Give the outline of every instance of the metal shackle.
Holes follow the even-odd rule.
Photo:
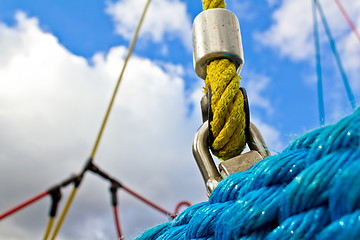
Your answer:
[[[220,172],[217,168],[209,150],[209,123],[207,119],[196,133],[194,137],[192,148],[193,154],[206,186],[208,197],[211,193],[221,181],[229,175],[236,172],[242,172],[247,170],[260,160],[271,155],[270,151],[265,147],[267,146],[260,132],[254,124],[250,123],[249,136],[247,143],[250,149],[250,151],[234,157],[220,163],[219,166]]]
[[[244,62],[242,43],[239,23],[237,17],[229,10],[217,8],[219,9],[210,9],[202,12],[194,19],[193,26],[193,60],[195,71],[200,78],[205,79],[206,77],[206,67],[213,59],[226,58],[233,62],[237,68],[238,74],[241,69]]]
[[[209,151],[208,139],[209,135],[209,122],[207,121],[203,123],[203,124],[195,135],[194,138],[192,147],[193,155],[195,159],[201,173],[206,186],[208,197],[211,193],[215,188],[221,180],[221,177],[213,160]]]

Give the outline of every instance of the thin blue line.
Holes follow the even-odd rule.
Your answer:
[[[354,110],[356,108],[356,104],[353,93],[352,92],[346,75],[339,55],[336,49],[336,46],[333,38],[328,24],[320,3],[321,2],[315,1],[317,5],[324,27],[330,43],[331,48],[334,54],[338,67],[342,77],[349,100]]]
[[[317,80],[318,100],[319,115],[320,125],[323,126],[325,122],[324,106],[323,93],[321,68],[320,53],[320,47],[319,40],[318,27],[317,20],[316,7],[315,7],[317,0],[312,0],[313,24],[314,36],[315,52],[316,64]]]

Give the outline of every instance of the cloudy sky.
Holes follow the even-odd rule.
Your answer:
[[[70,1],[19,0],[0,2],[0,212],[4,212],[15,205],[47,189],[81,170],[91,151],[116,81],[127,53],[128,47],[146,0]],[[178,201],[187,200],[194,204],[207,199],[202,179],[191,153],[192,138],[201,124],[199,103],[202,93],[203,81],[194,74],[192,62],[192,21],[202,9],[201,0],[153,0],[118,93],[115,104],[95,158],[96,163],[127,186],[172,212]],[[311,1],[293,0],[264,0],[260,1],[234,0],[227,3],[227,8],[235,13],[239,19],[242,35],[245,59],[241,85],[247,89],[250,103],[251,119],[258,127],[274,153],[282,151],[295,137],[319,126]],[[85,177],[57,239],[115,239],[116,235],[110,204],[109,184],[89,172]],[[359,101],[360,83],[357,78],[360,72],[360,45],[333,0],[320,0],[329,23],[355,98]],[[323,28],[319,23],[326,124],[332,123],[351,113],[352,109]],[[45,231],[50,200],[46,198],[0,222],[0,239],[40,239]],[[134,237],[149,227],[164,222],[167,218],[120,190],[118,194],[120,221],[125,237]],[[355,25],[360,27],[360,1],[340,0]],[[72,187],[64,188],[61,208]]]

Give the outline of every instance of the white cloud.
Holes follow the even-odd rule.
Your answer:
[[[248,96],[250,107],[253,106],[259,107],[266,111],[266,113],[272,113],[273,109],[269,100],[265,97],[264,96],[265,91],[269,85],[270,81],[269,77],[257,73],[251,72],[249,72],[247,77],[245,79],[241,80],[241,85],[245,87]]]
[[[1,212],[63,180],[71,174],[80,171],[85,161],[89,155],[118,75],[127,51],[124,47],[113,47],[107,55],[96,54],[93,59],[93,66],[89,66],[85,59],[74,55],[59,44],[57,38],[40,30],[35,18],[28,19],[23,13],[18,13],[16,18],[18,22],[13,28],[1,25],[0,32],[0,48],[8,51],[1,55],[0,74],[0,149],[0,181],[4,183],[0,187],[3,196],[0,205]],[[95,159],[101,166],[128,186],[173,212],[176,201],[187,199],[195,203],[206,198],[201,178],[191,154],[192,137],[198,126],[200,119],[200,112],[190,116],[186,114],[188,105],[192,99],[186,100],[181,66],[154,63],[146,59],[133,56],[126,71],[111,115]],[[109,239],[115,237],[108,190],[108,184],[88,173],[61,232],[61,237],[67,239],[75,234],[77,238],[96,239],[106,233]],[[36,211],[31,207],[1,222],[0,228],[4,238],[11,235],[7,229],[24,229],[11,236],[18,239],[27,237],[30,232],[34,238],[40,238],[46,223],[49,200],[43,200],[35,205]],[[123,222],[124,232],[133,236],[146,227],[167,219],[120,191],[120,217],[127,220]],[[150,211],[143,216],[139,211]],[[90,231],[77,231],[88,227]],[[102,227],[97,224],[103,222]]]
[[[273,47],[275,49],[279,49],[281,55],[290,57],[296,60],[303,59],[309,56],[313,50],[313,45],[311,41],[312,27],[311,11],[311,1],[301,1],[291,0],[289,1],[283,1],[283,4],[272,14],[273,21],[272,25],[265,32],[256,34],[255,37],[259,42],[265,46]],[[307,14],[297,14],[299,13],[309,13]]]
[[[39,29],[37,18],[28,18],[23,12],[16,15],[17,23],[13,28],[0,23],[0,78],[0,177],[2,198],[0,205],[1,212],[30,197],[60,182],[71,174],[79,172],[89,155],[117,78],[123,64],[127,49],[121,46],[112,48],[107,54],[94,54],[91,67],[83,57],[76,56],[60,45],[56,37]],[[202,94],[200,85],[185,93],[183,76],[184,70],[181,66],[155,62],[134,55],[129,63],[107,126],[95,158],[96,163],[124,184],[172,212],[176,203],[181,200],[189,200],[193,203],[206,200],[205,189],[201,177],[191,153],[191,146],[194,134],[200,124],[201,119],[199,107],[199,101]],[[116,238],[110,204],[109,184],[88,172],[80,188],[60,233],[59,239],[87,239]],[[10,239],[41,238],[45,229],[49,207],[49,199],[44,199],[30,207],[2,221],[0,225],[0,238]],[[163,216],[119,189],[120,214],[121,222],[125,236],[129,237],[137,235],[147,227],[167,220]],[[278,131],[256,119],[256,123],[269,143],[278,142]],[[63,190],[62,207],[70,191],[69,187]],[[195,110],[189,115],[188,104],[194,104]]]
[[[281,57],[286,57],[296,62],[301,61],[309,61],[315,67],[315,54],[313,32],[312,1],[305,1],[290,0],[283,1],[273,13],[272,18],[272,22],[268,29],[263,32],[254,34],[255,39],[265,47],[269,47],[278,52]],[[347,74],[350,85],[354,94],[360,90],[360,85],[358,78],[360,71],[360,45],[354,34],[334,1],[328,0],[323,0],[318,2],[320,2],[329,25],[344,68]],[[335,99],[337,103],[341,102],[348,101],[341,77],[326,34],[318,12],[318,20],[323,80],[324,89],[332,89],[325,92],[325,103],[330,102],[325,106],[330,106],[332,110],[326,109],[331,115],[338,115],[339,111],[331,101]],[[341,3],[355,24],[360,30],[360,1],[344,0]],[[315,80],[315,78],[306,73],[305,81],[309,82],[309,79]],[[310,86],[315,87],[314,81],[312,81]],[[315,75],[315,69],[312,73]]]
[[[270,27],[262,33],[258,33],[254,36],[260,43],[276,50],[280,50],[280,54],[295,60],[313,59],[314,51],[313,28],[312,10],[311,1],[305,1],[290,0],[286,1],[282,1],[282,3],[272,16],[273,21]],[[346,44],[345,40],[352,34],[344,18],[341,14],[334,1],[328,0],[320,1],[334,37],[338,44],[339,48],[343,48]],[[360,22],[360,4],[355,1],[348,0],[343,2],[346,9],[356,22]],[[322,45],[328,44],[327,37],[322,27],[322,23],[318,13],[318,23],[320,31],[320,36]]]
[[[140,36],[143,36],[148,38],[155,42],[161,42],[165,37],[170,38],[176,38],[180,39],[186,48],[190,50],[192,49],[191,41],[192,37],[192,26],[190,18],[187,11],[185,3],[178,0],[153,0],[150,5],[142,27]],[[106,12],[112,16],[116,25],[116,32],[129,40],[132,38],[137,25],[146,2],[146,0],[119,0],[118,2],[114,3],[109,2]]]

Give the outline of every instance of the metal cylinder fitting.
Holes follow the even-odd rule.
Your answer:
[[[236,66],[238,73],[241,69],[244,62],[243,51],[239,23],[237,17],[231,12],[225,9],[222,9],[210,9],[202,12],[196,17],[193,23],[193,58],[195,71],[200,78],[205,79],[206,77],[206,67],[213,59],[226,58],[232,61]]]

